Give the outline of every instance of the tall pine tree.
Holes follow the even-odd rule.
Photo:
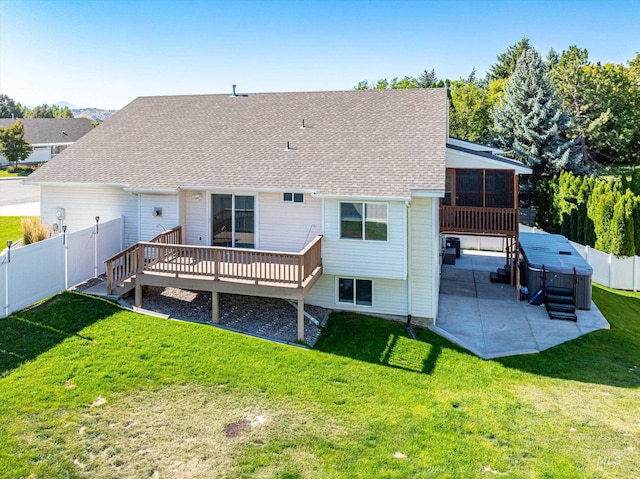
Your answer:
[[[491,115],[493,126],[490,131],[493,145],[503,149],[506,155],[524,162],[533,169],[532,182],[534,187],[541,178],[552,176],[562,170],[582,171],[579,152],[574,151],[574,141],[567,139],[570,126],[570,116],[562,109],[561,102],[547,76],[547,72],[539,54],[532,48],[526,48],[519,58],[512,76],[506,85],[504,101],[492,108]]]

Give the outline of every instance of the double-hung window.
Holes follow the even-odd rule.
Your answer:
[[[387,203],[345,202],[340,203],[341,239],[342,238],[377,241],[386,241],[388,236],[388,207]]]

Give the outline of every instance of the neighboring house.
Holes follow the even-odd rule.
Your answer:
[[[30,176],[27,181],[41,186],[41,220],[74,230],[93,224],[96,218],[124,217],[123,243],[131,248],[110,263],[110,281],[117,283],[134,273],[137,287],[143,284],[170,285],[214,292],[213,320],[217,319],[217,293],[222,292],[282,297],[334,309],[434,322],[437,314],[443,232],[498,235],[513,239],[517,234],[517,175],[532,172],[521,163],[496,156],[496,149],[448,138],[448,101],[445,89],[147,97],[138,98],[62,154]],[[191,245],[171,248],[156,244],[135,245],[177,225],[182,228],[155,241]]]
[[[93,129],[91,122],[85,118],[61,119],[63,118],[39,118],[35,119],[19,119],[24,124],[24,139],[33,146],[33,152],[25,161],[25,163],[43,163],[48,161],[54,157],[66,148],[77,141],[84,135]],[[12,125],[17,119],[9,119],[5,118],[0,120],[0,127],[6,128]],[[0,166],[6,165],[8,161],[2,156],[0,156]]]

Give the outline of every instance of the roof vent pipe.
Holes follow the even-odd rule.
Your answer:
[[[235,97],[237,96],[236,89],[236,84],[233,84],[232,87],[232,96]]]
[[[288,140],[287,143],[285,151],[291,151],[290,144],[290,143]]]
[[[302,119],[302,124],[301,129],[305,129],[306,128],[304,119]]]

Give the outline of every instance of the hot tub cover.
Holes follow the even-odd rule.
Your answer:
[[[523,254],[529,266],[536,269],[542,269],[543,264],[548,271],[566,274],[572,274],[575,267],[577,275],[591,276],[593,272],[592,268],[574,248],[564,236],[555,234],[520,233],[519,240]],[[572,254],[562,254],[559,252],[569,252]]]

